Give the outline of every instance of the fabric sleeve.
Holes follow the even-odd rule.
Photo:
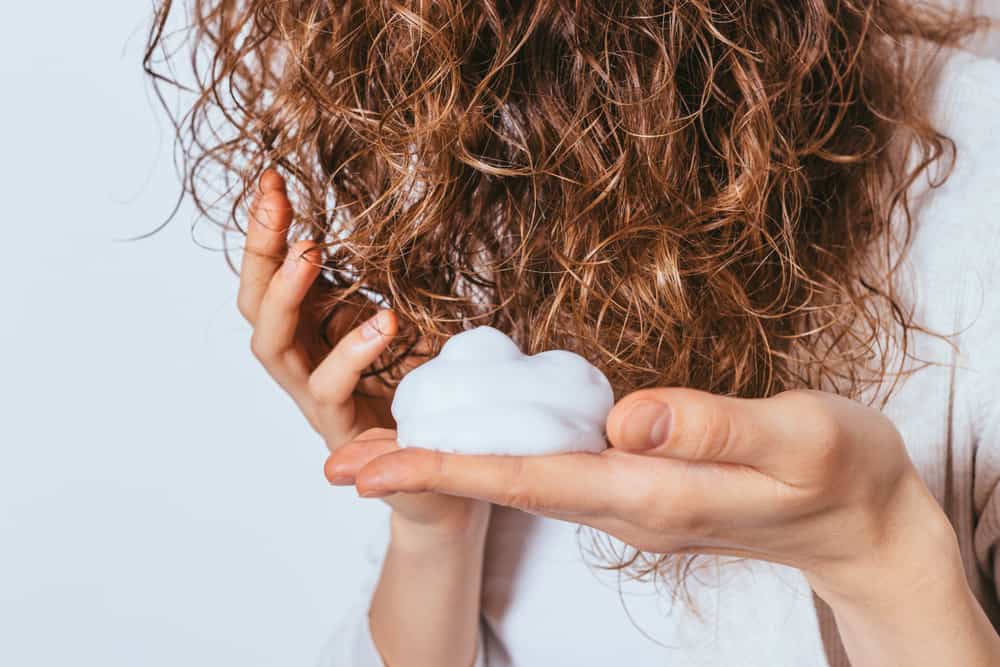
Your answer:
[[[951,218],[954,234],[961,239],[962,253],[954,257],[952,266],[960,287],[952,297],[960,300],[958,384],[966,386],[965,405],[970,416],[973,444],[971,467],[973,512],[973,549],[978,569],[992,590],[993,599],[987,601],[995,624],[1000,623],[1000,514],[1000,344],[1000,202],[1000,122],[997,117],[1000,104],[1000,65],[991,61],[980,61],[962,73],[970,82],[964,89],[977,91],[975,95],[967,94],[958,101],[967,109],[966,115],[971,121],[961,128],[957,138],[958,160],[965,163],[955,169],[961,188],[968,198],[967,208],[956,207]]]
[[[986,413],[988,421],[981,433],[977,447],[978,456],[976,482],[974,489],[974,496],[984,498],[981,505],[977,502],[977,520],[973,539],[976,559],[981,572],[991,584],[996,600],[1000,600],[1000,406],[994,405],[993,409]],[[1000,628],[1000,604],[994,610],[993,623]],[[998,393],[993,393],[989,398],[998,403]]]
[[[950,363],[950,371],[946,434],[940,454],[941,473],[937,492],[955,527],[971,587],[995,623],[1000,624],[1000,460],[1000,348],[997,344],[1000,327],[1000,84],[1000,63],[957,51],[943,68],[933,121],[955,145],[954,168],[944,183],[921,199],[917,211],[921,259],[919,281],[925,288],[925,309],[936,314],[930,325],[934,331],[951,334],[958,348],[952,356],[945,348],[935,361]],[[939,181],[944,174],[939,166],[932,172]]]
[[[349,608],[332,630],[323,648],[317,667],[393,667],[385,664],[375,644],[370,631],[368,612],[372,596],[380,575],[389,539],[388,516],[387,512],[366,545],[364,566],[358,577],[359,588]],[[476,660],[472,667],[488,667],[482,622],[480,620],[480,630],[478,634]]]
[[[1000,270],[994,268],[987,284],[989,291],[985,295],[987,312],[983,313],[975,326],[982,328],[981,335],[970,340],[970,351],[980,350],[978,359],[970,354],[970,361],[976,365],[971,384],[972,390],[970,398],[974,436],[973,498],[976,521],[974,529],[973,542],[976,560],[981,573],[990,582],[996,601],[1000,601],[1000,349],[996,344],[997,336],[994,332],[1000,332]],[[1000,602],[992,608],[994,624],[1000,626]],[[995,253],[1000,254],[1000,241],[991,244]],[[989,340],[985,340],[987,331]]]

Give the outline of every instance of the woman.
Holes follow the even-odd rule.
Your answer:
[[[225,222],[247,223],[238,307],[253,326],[252,351],[297,403],[331,450],[326,476],[390,507],[385,545],[376,545],[370,584],[330,640],[325,665],[838,665],[1000,665],[996,576],[1000,536],[1000,412],[990,327],[1000,322],[990,287],[1000,287],[991,256],[998,247],[995,141],[1000,96],[996,66],[952,50],[978,23],[902,1],[539,3],[205,0],[195,4],[197,99],[180,126],[190,190],[211,216],[206,184],[227,183]],[[618,401],[607,422],[607,452],[529,458],[460,456],[396,447],[388,405],[400,377],[468,324],[489,324],[510,333],[528,353],[559,347],[579,352],[609,375]],[[166,33],[170,2],[160,8],[146,61],[154,76]]]

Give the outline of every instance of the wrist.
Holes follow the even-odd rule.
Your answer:
[[[877,520],[870,522],[876,527],[855,557],[838,559],[804,572],[815,592],[836,612],[840,610],[863,614],[891,613],[914,594],[925,598],[960,600],[971,594],[966,581],[956,534],[947,516],[914,469],[910,468],[898,481],[895,492]]]
[[[831,607],[840,637],[851,664],[860,667],[891,665],[925,666],[952,665],[986,666],[1000,664],[1000,638],[967,583],[957,538],[946,515],[923,484],[907,483],[916,490],[908,501],[902,501],[886,532],[891,537],[858,558],[846,561],[841,567],[806,574],[815,591]]]
[[[489,502],[476,501],[470,503],[467,511],[457,514],[446,521],[426,522],[411,520],[399,511],[393,511],[390,518],[390,535],[394,544],[416,550],[437,550],[451,548],[465,549],[479,547],[484,543],[492,507]]]

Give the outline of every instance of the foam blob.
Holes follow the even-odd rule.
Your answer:
[[[607,416],[614,403],[613,391],[607,377],[579,355],[565,350],[550,350],[532,356],[524,355],[510,338],[494,327],[480,326],[451,337],[443,346],[439,355],[407,373],[396,389],[390,410],[397,423],[397,441],[402,446],[414,446],[463,454],[538,455],[578,451],[599,452],[606,447],[604,431]]]

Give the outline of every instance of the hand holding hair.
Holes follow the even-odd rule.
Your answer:
[[[388,410],[393,391],[372,378],[362,379],[362,372],[378,358],[398,329],[393,312],[348,304],[337,306],[327,338],[334,341],[332,350],[318,341],[309,292],[321,272],[317,245],[304,240],[289,247],[287,240],[293,214],[282,177],[270,169],[263,174],[251,212],[240,279],[239,309],[252,326],[251,349],[270,375],[291,396],[333,453],[345,443],[370,444],[369,452],[377,452],[387,430],[380,428],[394,424]],[[391,513],[392,539],[381,578],[371,600],[370,615],[371,634],[386,663],[398,666],[435,664],[444,667],[470,665],[477,651],[479,594],[485,535],[490,513],[489,503],[433,493],[386,496]],[[438,566],[428,575],[428,561]]]

